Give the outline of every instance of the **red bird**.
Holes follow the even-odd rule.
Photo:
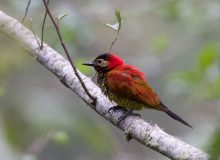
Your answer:
[[[154,91],[146,80],[143,72],[139,71],[136,67],[131,65],[125,64],[123,60],[118,56],[114,54],[110,53],[106,53],[100,55],[93,60],[92,63],[86,63],[82,64],[94,67],[98,74],[97,79],[98,84],[99,84],[102,91],[109,99],[117,103],[118,105],[113,107],[109,109],[109,111],[114,110],[119,108],[123,108],[127,110],[124,116],[119,118],[119,123],[123,120],[129,115],[140,115],[132,112],[134,110],[140,110],[144,108],[148,108],[153,109],[167,113],[171,117],[187,126],[192,128],[192,126],[166,107],[161,101],[160,98],[155,91]]]

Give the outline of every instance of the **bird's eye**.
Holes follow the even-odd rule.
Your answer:
[[[103,60],[99,59],[97,61],[98,64],[102,63],[102,61]]]

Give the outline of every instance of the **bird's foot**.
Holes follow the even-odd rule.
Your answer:
[[[127,110],[127,112],[122,116],[118,118],[118,124],[124,120],[129,116],[136,116],[140,117],[141,115],[137,113],[133,113],[133,110]]]
[[[111,110],[115,111],[119,109],[122,110],[127,111],[127,109],[123,107],[116,105],[118,106],[114,106],[109,109],[108,112],[110,115],[110,111],[113,111]]]

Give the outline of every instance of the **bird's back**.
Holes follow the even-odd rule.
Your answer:
[[[112,100],[119,104],[118,105],[137,110],[141,109],[144,107],[152,108],[156,109],[156,107],[160,105],[160,100],[158,96],[150,86],[145,79],[144,74],[143,72],[139,71],[136,67],[129,65],[119,65],[114,68],[107,73],[106,76],[105,85],[107,89],[107,96]]]

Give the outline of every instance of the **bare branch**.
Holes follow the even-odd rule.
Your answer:
[[[24,22],[24,21],[26,18],[28,11],[31,1],[32,0],[29,0],[26,8],[25,13],[21,21],[22,25]]]
[[[162,154],[171,159],[176,160],[208,160],[208,155],[202,151],[190,145],[185,143],[177,138],[170,135],[166,133],[156,125],[152,125],[146,122],[142,119],[137,117],[127,117],[124,121],[117,125],[118,118],[123,115],[123,111],[113,112],[108,115],[108,108],[112,107],[112,103],[104,96],[99,88],[87,77],[78,71],[79,74],[82,78],[87,87],[89,92],[96,97],[98,97],[96,107],[96,112],[117,127],[134,139],[146,146]],[[74,92],[86,103],[92,108],[94,109],[94,105],[90,103],[91,99],[82,87],[77,76],[73,72],[72,67],[69,62],[54,50],[44,43],[44,47],[41,51],[40,49],[31,31],[30,31],[16,20],[8,16],[0,10],[0,31],[6,33],[9,37],[13,39],[21,45],[29,53],[39,62],[49,70],[56,76],[69,88]]]
[[[119,31],[117,31],[116,34],[114,41],[112,42],[110,47],[108,51],[109,54],[113,46],[117,40],[118,39]]]
[[[44,16],[42,27],[41,30],[41,42],[40,49],[43,49],[44,35],[44,29],[47,15],[47,9]],[[49,3],[49,0],[47,0],[47,7]]]
[[[30,29],[32,32],[37,43],[40,48],[40,43],[35,33],[33,26],[33,22],[31,18],[29,20],[29,25]]]
[[[95,97],[92,95],[91,95],[82,79],[79,74],[72,60],[71,59],[70,55],[66,46],[64,43],[64,42],[59,29],[59,24],[58,26],[55,20],[54,21],[53,15],[52,15],[46,2],[46,0],[43,0],[46,10],[55,28],[59,38],[62,46],[64,50],[71,65],[73,69],[81,84],[83,88],[87,94],[93,101],[92,103],[94,103],[95,105],[96,101],[96,97]]]

